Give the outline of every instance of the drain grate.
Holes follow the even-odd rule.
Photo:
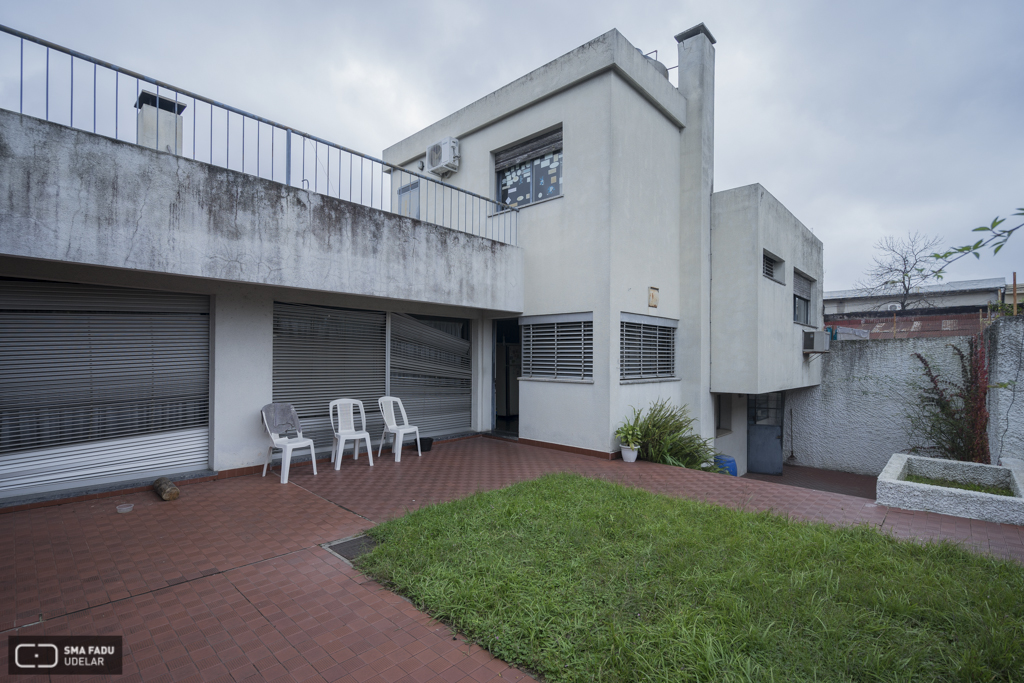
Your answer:
[[[349,540],[340,542],[327,546],[329,550],[338,555],[351,562],[362,555],[371,551],[378,544],[375,540],[368,536],[361,536]]]

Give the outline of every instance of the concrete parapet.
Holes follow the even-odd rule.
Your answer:
[[[27,258],[138,271],[505,312],[521,312],[523,305],[523,256],[517,247],[280,183],[0,109],[0,254]]]

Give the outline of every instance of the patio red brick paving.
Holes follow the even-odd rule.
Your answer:
[[[308,466],[292,469],[291,484],[282,487],[276,477],[249,476],[183,487],[180,500],[166,504],[148,492],[0,515],[0,630],[21,634],[124,634],[126,647],[125,680],[342,680],[346,681],[513,680],[527,677],[474,646],[453,639],[450,631],[317,546],[352,534],[409,510],[555,472],[570,471],[663,493],[751,510],[770,510],[796,518],[840,524],[868,523],[902,538],[956,540],[976,550],[1024,562],[1024,528],[880,507],[863,498],[637,462],[607,461],[494,439],[471,439],[438,445],[420,459],[406,450],[401,464],[387,453],[371,469],[365,460],[344,459],[340,473],[325,465],[316,478]],[[133,512],[119,516],[114,508],[125,501],[136,504]],[[7,651],[0,648],[0,672],[5,671]]]
[[[738,478],[641,462],[610,461],[525,445],[501,439],[470,439],[441,444],[419,458],[407,446],[401,463],[396,463],[387,448],[371,469],[363,455],[358,462],[346,455],[338,476],[313,476],[310,467],[292,473],[290,481],[377,523],[426,505],[460,498],[482,490],[491,490],[554,472],[570,471],[677,497],[690,498],[753,511],[771,511],[798,519],[839,524],[865,523],[889,531],[898,537],[929,541],[947,539],[961,542],[971,549],[1024,562],[1024,527],[971,520],[923,512],[897,510],[879,506],[867,498],[757,480],[747,477]]]
[[[783,465],[782,475],[773,475],[749,473],[743,476],[749,479],[836,493],[876,500],[876,477],[802,466]]]

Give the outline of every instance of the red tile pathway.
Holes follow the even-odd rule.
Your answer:
[[[784,465],[782,475],[774,475],[747,473],[744,477],[748,479],[844,494],[874,500],[876,499],[876,488],[877,478],[872,476],[847,473],[802,466]]]
[[[325,465],[316,478],[308,467],[293,468],[290,485],[280,486],[276,477],[249,476],[183,487],[179,501],[164,503],[148,492],[0,515],[0,631],[21,634],[122,634],[126,640],[125,681],[277,680],[400,681],[455,681],[518,680],[528,677],[459,637],[318,546],[356,534],[373,524],[419,507],[559,471],[571,471],[671,495],[838,524],[869,523],[904,539],[953,539],[979,551],[1024,561],[1024,528],[880,507],[863,498],[655,465],[606,461],[491,439],[472,439],[439,445],[420,459],[406,451],[402,464],[385,454],[371,469],[365,460],[344,459],[340,473]],[[133,512],[119,516],[114,508],[125,501],[136,504]],[[0,672],[6,671],[7,648],[0,648]]]
[[[438,445],[421,459],[405,450],[402,463],[395,463],[388,450],[370,469],[364,456],[358,461],[346,456],[338,476],[314,476],[307,467],[290,476],[293,482],[374,522],[384,521],[425,505],[464,497],[477,491],[493,489],[553,472],[570,471],[670,495],[695,499],[755,511],[771,510],[796,519],[842,524],[864,523],[892,532],[895,536],[930,541],[948,539],[962,542],[974,550],[1024,562],[1024,527],[971,520],[930,513],[896,510],[876,505],[871,499],[825,491],[657,465],[647,462],[608,461],[495,439],[470,439]]]

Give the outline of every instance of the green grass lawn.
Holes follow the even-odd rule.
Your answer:
[[[957,482],[949,480],[929,478],[915,475],[907,475],[905,480],[911,482],[972,491],[989,493],[997,495],[1010,496],[1014,495],[1010,488],[989,485]]]
[[[1024,680],[1024,567],[971,554],[954,546],[900,542],[864,527],[839,529],[662,496],[575,475],[559,474],[416,511],[368,531],[381,545],[357,562],[362,570],[415,603],[421,609],[461,631],[500,658],[538,673],[550,681],[795,681]]]

